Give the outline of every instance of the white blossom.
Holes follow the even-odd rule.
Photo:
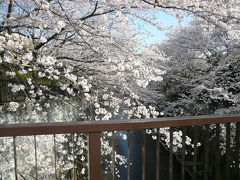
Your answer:
[[[48,41],[47,40],[44,36],[41,36],[40,41],[40,42],[44,43]]]
[[[107,95],[109,94],[104,94],[102,97],[103,100],[107,100],[109,96]]]
[[[8,110],[11,111],[17,111],[17,110],[19,107],[19,103],[17,102],[10,102],[9,105]]]
[[[38,63],[43,65],[46,66],[51,66],[55,64],[56,63],[56,59],[50,56],[43,56],[42,58],[38,59]]]
[[[62,21],[58,21],[57,25],[59,29],[61,29],[65,27],[65,23]]]
[[[8,71],[7,70],[6,75],[13,77],[17,76],[16,75],[16,73],[14,72]]]
[[[49,3],[45,0],[43,0],[42,3],[42,7],[48,9],[49,7]]]

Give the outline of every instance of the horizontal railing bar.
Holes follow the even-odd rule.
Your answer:
[[[0,125],[0,137],[11,136],[17,136],[38,135],[55,134],[78,133],[88,133],[108,131],[134,130],[139,129],[161,128],[164,127],[176,127],[183,126],[202,125],[223,123],[240,122],[240,115],[225,115],[217,116],[203,116],[181,117],[164,118],[144,119],[138,119],[120,120],[98,121],[94,121],[64,122],[34,123],[12,124],[4,124]]]

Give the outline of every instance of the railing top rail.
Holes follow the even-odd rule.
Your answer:
[[[215,116],[201,116],[179,117],[164,118],[142,119],[115,120],[103,121],[90,121],[92,122],[87,121],[83,122],[84,121],[76,122],[63,122],[41,123],[35,123],[13,124],[0,124],[0,137],[11,136],[16,136],[39,135],[55,134],[78,133],[88,133],[108,131],[117,131],[128,130],[145,129],[156,128],[171,127],[186,126],[199,125],[214,124],[223,123],[240,122],[240,115],[223,115],[219,116],[213,115]]]

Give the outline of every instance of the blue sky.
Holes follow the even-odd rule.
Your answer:
[[[139,38],[144,39],[146,40],[144,41],[143,39],[143,42],[147,45],[149,45],[153,43],[159,42],[163,40],[167,39],[167,36],[164,34],[169,31],[166,31],[160,30],[155,27],[152,25],[140,20],[137,20],[139,24],[142,28],[142,32],[144,32],[146,30],[150,31],[154,34],[153,35],[152,37],[148,37],[145,35],[144,34],[136,36]],[[160,11],[159,13],[158,11],[158,16],[157,16],[161,21],[163,26],[187,26],[189,22],[190,22],[192,18],[191,17],[187,17],[185,21],[181,22],[173,16],[169,15],[164,12]]]

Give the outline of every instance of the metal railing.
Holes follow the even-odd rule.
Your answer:
[[[223,179],[230,180],[232,170],[230,170],[232,161],[231,157],[234,152],[234,161],[235,165],[234,170],[234,177],[240,179],[240,169],[239,165],[240,153],[239,154],[240,146],[240,115],[228,115],[224,116],[206,116],[184,117],[167,118],[145,119],[117,120],[86,122],[70,122],[23,124],[4,124],[0,125],[0,137],[13,137],[13,142],[15,177],[16,180],[21,179],[17,176],[18,172],[16,153],[16,144],[15,139],[19,136],[25,136],[50,135],[74,133],[88,133],[88,151],[89,155],[88,166],[88,178],[91,180],[100,180],[102,175],[101,174],[101,133],[107,131],[111,132],[118,131],[122,131],[141,130],[145,129],[170,127],[169,131],[170,135],[169,158],[168,169],[169,173],[168,180],[174,180],[173,165],[174,157],[179,160],[181,167],[181,179],[184,180],[188,171],[186,166],[188,166],[185,154],[186,149],[185,141],[186,133],[192,134],[193,140],[193,155],[191,170],[191,178],[195,180],[198,179],[198,148],[197,144],[199,139],[200,127],[204,127],[204,140],[204,149],[200,150],[202,151],[204,163],[202,172],[204,180],[211,179],[210,172],[210,163],[213,167],[213,177],[218,180]],[[224,164],[224,178],[220,177],[223,170],[220,164],[221,157],[219,149],[219,139],[220,133],[219,124],[226,124],[226,145],[225,143],[226,151],[224,157],[225,166]],[[182,137],[183,143],[181,152],[174,152],[173,137],[174,127],[181,128],[183,133]],[[156,148],[155,175],[156,180],[160,180],[160,173],[159,169],[161,156],[159,152],[159,140],[156,144]],[[212,155],[208,154],[211,149],[209,125],[215,124],[214,139],[216,147],[216,153]],[[146,150],[146,144],[143,140],[142,147],[142,180],[147,179],[145,170],[146,170],[145,164],[146,160],[145,154]],[[231,147],[231,137],[232,135],[230,126],[231,122],[235,124],[234,139],[233,147]],[[128,180],[131,180],[130,160],[128,160]],[[114,167],[112,171],[113,180],[115,178]],[[191,127],[192,132],[187,130],[186,126]],[[213,155],[214,162],[209,160]],[[130,133],[128,133],[129,140],[131,137]],[[128,154],[131,154],[130,149],[128,149]],[[72,179],[78,179],[76,176]],[[177,154],[181,158],[177,158]]]

